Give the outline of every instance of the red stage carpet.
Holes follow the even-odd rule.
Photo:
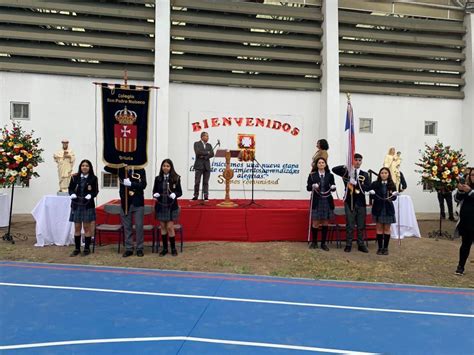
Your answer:
[[[309,211],[309,200],[257,200],[258,205],[249,205],[247,200],[236,200],[239,206],[235,208],[222,208],[215,206],[223,200],[211,200],[202,205],[197,201],[180,200],[181,214],[179,223],[183,224],[185,235],[185,241],[224,241],[255,242],[278,241],[306,241],[308,233]],[[97,224],[106,223],[120,223],[118,217],[106,219],[103,205],[97,208]],[[159,224],[153,216],[145,216],[145,224]],[[373,230],[368,230],[368,239],[373,239],[375,235]],[[345,223],[343,216],[337,218],[337,223]],[[107,204],[118,204],[120,200],[112,200]],[[335,206],[342,206],[342,201],[337,200]],[[146,200],[146,204],[152,205],[154,200]],[[340,234],[342,240],[346,238],[343,230]],[[107,235],[104,234],[102,240],[107,241]]]

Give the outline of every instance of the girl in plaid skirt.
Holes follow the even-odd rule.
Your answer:
[[[174,223],[179,217],[179,211],[178,198],[183,195],[180,181],[180,177],[174,170],[173,162],[169,159],[165,159],[161,164],[160,172],[158,176],[156,176],[153,188],[153,196],[156,200],[155,205],[155,209],[156,217],[160,222],[163,245],[162,251],[159,254],[159,256],[165,256],[168,252],[168,235],[171,248],[171,253],[173,256],[177,256],[177,252],[175,244],[175,236]]]
[[[388,248],[390,238],[390,225],[396,222],[395,217],[395,210],[392,201],[397,198],[398,194],[396,186],[391,177],[390,170],[385,167],[380,169],[377,180],[371,184],[369,193],[374,196],[374,200],[372,208],[372,214],[376,224],[376,229],[378,246],[377,255],[389,255]]]
[[[311,218],[312,224],[311,228],[312,234],[312,241],[309,247],[313,249],[317,248],[317,235],[319,227],[321,227],[322,236],[321,241],[321,250],[330,251],[326,244],[329,220],[334,216],[334,202],[331,193],[336,190],[334,175],[330,172],[325,159],[321,157],[316,159],[315,163],[307,181],[307,190],[312,192]]]
[[[91,223],[96,220],[95,207],[94,199],[98,193],[98,180],[94,173],[92,165],[89,160],[82,160],[79,166],[77,174],[74,174],[71,178],[68,189],[71,200],[71,211],[69,221],[74,223],[74,236],[75,248],[70,255],[72,257],[80,254],[81,240],[81,230],[84,229],[85,235],[85,245],[83,255],[86,256],[90,254],[90,247],[92,236]]]

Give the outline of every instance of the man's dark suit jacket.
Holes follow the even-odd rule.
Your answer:
[[[196,157],[195,156],[194,170],[210,171],[211,169],[210,162],[210,158],[214,157],[214,153],[211,144],[206,143],[205,148],[202,141],[198,141],[194,143],[194,150]]]

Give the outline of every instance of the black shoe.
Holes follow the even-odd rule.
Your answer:
[[[365,245],[359,245],[358,247],[358,251],[365,253],[368,253],[369,251]]]
[[[137,250],[136,255],[139,257],[143,257],[144,255],[144,254],[143,250]]]
[[[318,245],[317,242],[311,242],[309,246],[309,249],[318,249]]]
[[[464,268],[463,268],[460,266],[458,266],[455,272],[455,275],[462,276],[463,276],[464,272]]]
[[[199,198],[196,196],[195,196],[190,200],[195,201]]]
[[[388,248],[383,248],[382,251],[382,255],[389,255],[389,251]]]
[[[442,212],[441,217],[442,219],[446,219],[446,215],[443,213]]]
[[[177,256],[178,254],[177,250],[174,248],[172,248],[171,251],[171,255],[173,256]]]
[[[379,248],[376,253],[378,255],[383,255],[383,249],[381,248]]]
[[[321,247],[321,249],[325,251],[329,251],[329,249],[326,244],[322,244]]]
[[[451,221],[456,221],[454,217],[455,216],[450,216],[449,219]]]
[[[207,195],[205,198],[204,196],[204,201],[208,201],[209,199]]]
[[[344,252],[348,252],[347,253],[351,252],[351,248],[353,248],[351,246],[347,245],[344,250]]]
[[[90,249],[84,249],[82,256],[87,256],[91,253]]]
[[[163,250],[159,253],[159,257],[162,257],[166,255],[167,253],[168,255],[168,249],[161,249]]]
[[[72,253],[71,252],[70,257],[74,257],[80,254],[80,250],[78,249],[74,249]]]
[[[125,258],[126,257],[132,256],[133,255],[133,251],[129,250],[128,250],[124,252],[122,256],[123,257]]]

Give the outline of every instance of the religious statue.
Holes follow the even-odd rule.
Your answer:
[[[401,179],[400,171],[401,157],[401,152],[396,152],[395,148],[391,146],[388,153],[385,157],[383,166],[389,169],[391,174],[392,179],[396,186],[397,190],[399,192],[399,188]]]
[[[69,147],[69,141],[65,139],[61,142],[62,144],[62,149],[54,154],[54,159],[58,166],[59,188],[59,192],[67,192],[75,160],[75,155],[73,151]]]

